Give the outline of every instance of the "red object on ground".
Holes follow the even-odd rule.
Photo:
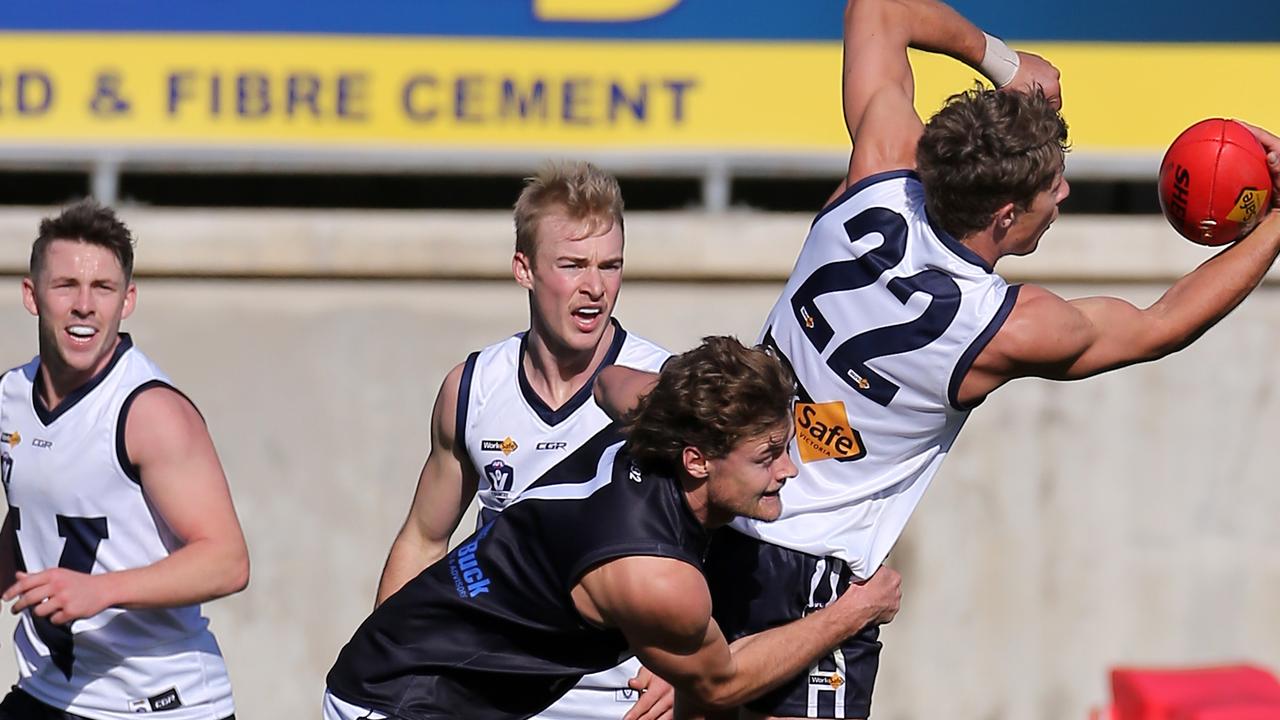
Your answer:
[[[1264,669],[1246,665],[1203,668],[1164,670],[1121,668],[1113,669],[1111,676],[1113,689],[1115,718],[1121,720],[1280,720],[1280,681]]]

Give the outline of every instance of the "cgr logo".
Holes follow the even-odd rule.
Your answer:
[[[44,439],[38,438],[34,438],[32,441],[32,446],[36,448],[53,448],[53,442]]]
[[[567,442],[538,442],[535,449],[539,451],[552,451],[565,449],[567,446]]]
[[[802,462],[807,463],[820,460],[833,459],[843,462],[859,459],[865,455],[860,434],[850,426],[843,402],[834,401],[823,403],[807,403],[797,402],[795,406],[796,438]]]
[[[508,465],[501,460],[495,460],[484,467],[485,475],[489,482],[493,490],[500,492],[509,492],[513,486],[514,480],[514,468]]]

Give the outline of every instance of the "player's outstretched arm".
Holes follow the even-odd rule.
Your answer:
[[[637,406],[641,398],[657,384],[658,374],[617,365],[610,365],[601,370],[594,381],[593,396],[596,403],[613,421],[618,421]]]
[[[145,608],[173,607],[203,602],[240,591],[248,584],[249,558],[227,482],[203,419],[187,398],[167,387],[155,387],[138,394],[127,416],[124,436],[128,458],[138,470],[142,489],[157,514],[183,544],[167,557],[147,567],[91,575],[55,567],[34,574],[17,573],[18,581],[3,594],[6,600],[18,599],[12,609],[15,613],[33,605],[33,612],[58,624],[94,615],[108,607]]]
[[[407,518],[392,544],[378,587],[375,606],[379,605],[427,567],[445,555],[448,542],[477,491],[478,477],[464,457],[464,449],[456,446],[456,421],[459,387],[464,365],[459,364],[446,376],[435,402],[431,423],[431,448],[421,473]]]
[[[1158,359],[1186,347],[1231,311],[1259,284],[1280,253],[1280,205],[1276,205],[1252,232],[1175,282],[1155,304],[1143,310],[1117,298],[1096,297],[1067,301],[1040,287],[1024,286],[1007,321],[977,359],[961,386],[960,401],[972,403],[1012,378],[1029,376],[1066,380],[1083,378],[1128,365]],[[1270,134],[1262,140],[1269,150],[1280,151],[1280,140]],[[1280,178],[1280,160],[1270,163],[1273,179]]]
[[[896,613],[900,598],[898,574],[884,567],[865,583],[853,586],[834,603],[795,622],[728,644],[711,615],[711,597],[704,578],[697,568],[672,558],[628,557],[599,566],[585,575],[573,594],[579,610],[588,621],[619,628],[646,667],[668,680],[677,690],[677,717],[681,707],[697,711],[730,709],[757,697],[812,665],[819,657],[868,624],[889,622]]]
[[[923,127],[914,107],[914,79],[906,50],[912,48],[946,55],[977,69],[999,86],[1019,91],[1039,87],[1060,105],[1060,89],[1057,69],[1039,56],[1013,51],[997,39],[990,37],[946,4],[932,0],[848,0],[845,13],[844,44],[843,103],[846,125],[854,147],[844,188],[869,175],[883,171],[915,167],[915,148]]]

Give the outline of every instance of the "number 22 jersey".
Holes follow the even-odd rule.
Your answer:
[[[137,472],[124,451],[124,425],[129,406],[141,391],[157,386],[170,387],[164,374],[123,334],[108,367],[50,411],[36,393],[40,370],[39,357],[0,378],[0,463],[11,522],[16,531],[18,569],[35,572],[57,567],[95,574],[147,566],[166,557],[181,544],[147,501]],[[66,625],[56,625],[25,610],[20,615],[14,638],[19,674],[18,687],[43,703],[92,720],[122,720],[146,712],[170,720],[205,720],[230,716],[234,710],[227,670],[198,604],[171,608],[136,610],[113,607]]]
[[[795,414],[797,476],[782,489],[783,515],[773,524],[739,518],[734,527],[764,541],[814,555],[840,557],[858,577],[867,578],[885,559],[950,449],[970,410],[958,401],[958,389],[974,359],[1006,319],[1016,299],[1018,286],[1009,286],[980,256],[931,223],[925,208],[923,187],[914,171],[902,170],[876,174],[857,182],[819,214],[806,239],[788,283],[765,324],[762,341],[774,348],[794,371],[799,388]]]

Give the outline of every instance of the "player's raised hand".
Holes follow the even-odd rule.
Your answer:
[[[101,581],[102,577],[60,568],[52,568],[33,574],[16,572],[17,581],[6,590],[2,597],[4,601],[16,600],[10,611],[15,614],[29,607],[35,615],[47,618],[55,624],[63,624],[97,614],[109,606]]]
[[[639,698],[622,720],[672,720],[675,700],[675,692],[673,687],[660,677],[654,674],[647,668],[641,667],[636,676],[628,681],[629,687],[640,692]]]
[[[1018,69],[1011,81],[1001,89],[1031,92],[1038,86],[1055,109],[1062,109],[1062,96],[1060,80],[1060,71],[1052,64],[1040,56],[1032,53],[1018,51],[1019,61]]]
[[[1273,184],[1271,195],[1271,208],[1280,210],[1280,138],[1267,130],[1243,121],[1238,121],[1243,125],[1256,137],[1265,150],[1268,169],[1271,175]]]

